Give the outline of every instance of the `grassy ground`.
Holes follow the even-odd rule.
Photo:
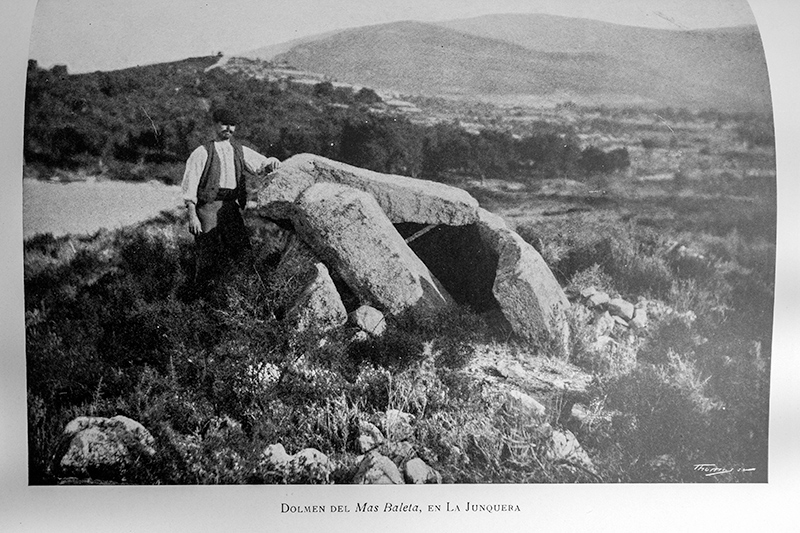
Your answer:
[[[571,309],[572,351],[562,363],[577,365],[594,376],[588,392],[580,399],[588,415],[577,419],[566,409],[552,408],[545,420],[486,403],[485,380],[470,371],[478,346],[493,342],[530,360],[561,357],[544,345],[506,341],[480,316],[458,307],[426,320],[394,319],[384,339],[354,344],[349,328],[327,335],[323,344],[315,333],[296,334],[279,320],[290,303],[297,284],[275,269],[281,235],[252,219],[256,254],[206,300],[187,300],[183,291],[191,274],[192,244],[180,220],[169,213],[142,225],[83,238],[39,236],[25,242],[25,271],[30,470],[31,483],[55,483],[59,479],[51,461],[64,425],[76,415],[126,415],[143,423],[156,437],[158,453],[128,474],[127,483],[290,483],[347,482],[354,474],[358,423],[394,407],[417,416],[414,438],[417,454],[441,473],[445,482],[545,482],[762,481],[766,479],[768,403],[774,263],[774,209],[769,202],[728,197],[712,199],[666,191],[664,195],[539,197],[525,190],[502,193],[473,190],[484,205],[505,215],[528,241],[536,246],[571,295],[589,285],[648,307],[649,328],[635,333],[617,327],[608,346],[596,347],[591,312],[576,300]],[[265,467],[259,456],[266,445],[280,441],[290,453],[314,446],[338,462],[331,475],[277,474]],[[548,459],[546,441],[553,428],[570,428],[592,457],[596,475]],[[693,469],[698,462],[752,470],[705,478]],[[669,252],[677,241],[699,252],[695,257]]]

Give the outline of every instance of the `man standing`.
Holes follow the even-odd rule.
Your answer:
[[[245,170],[255,174],[273,171],[279,167],[280,161],[273,157],[266,157],[232,139],[239,119],[233,110],[220,107],[213,112],[216,138],[194,150],[187,161],[182,183],[183,196],[188,212],[188,224],[190,233],[195,236],[196,254],[195,289],[204,292],[219,275],[225,261],[238,258],[243,252],[250,249],[250,243],[240,211],[246,208],[247,196]]]

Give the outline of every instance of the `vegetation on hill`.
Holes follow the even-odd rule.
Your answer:
[[[482,177],[543,176],[555,172],[588,174],[625,168],[629,162],[624,148],[608,154],[592,146],[582,150],[574,138],[563,132],[541,131],[521,138],[498,132],[469,133],[456,124],[440,124],[434,127],[415,124],[400,116],[372,112],[380,99],[370,89],[335,88],[329,81],[310,85],[260,80],[216,68],[208,70],[219,58],[205,57],[116,71],[69,75],[64,67],[40,69],[34,60],[29,63],[27,86],[24,154],[27,165],[42,165],[52,168],[88,168],[120,179],[160,179],[169,183],[180,182],[183,163],[191,151],[209,137],[208,108],[221,102],[234,103],[245,120],[237,136],[264,153],[283,159],[298,153],[311,152],[372,170],[437,179],[449,171]]]

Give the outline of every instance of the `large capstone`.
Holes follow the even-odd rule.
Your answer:
[[[405,242],[372,195],[343,185],[322,182],[309,187],[297,200],[293,220],[296,230],[322,261],[331,266],[362,301],[394,315],[409,309],[422,310],[436,310],[451,302],[452,298]]]
[[[292,218],[291,214],[300,195],[314,183],[325,182],[342,184],[371,194],[389,219],[394,223],[444,224],[454,226],[476,223],[478,216],[478,202],[467,191],[440,183],[397,175],[384,174],[356,167],[311,154],[300,154],[287,159],[272,176],[271,182],[257,194],[258,204],[272,218]]]

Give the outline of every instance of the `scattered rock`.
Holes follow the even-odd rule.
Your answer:
[[[305,471],[314,474],[314,477],[319,477],[319,474],[327,474],[330,470],[330,462],[328,458],[325,454],[314,448],[305,448],[293,456],[288,466],[294,471]]]
[[[563,291],[540,254],[517,234],[508,228],[502,218],[483,209],[479,209],[478,227],[481,238],[499,257],[496,275],[492,291],[504,316],[516,334],[529,338],[537,338],[544,334],[552,338],[556,338],[565,351],[568,347],[569,331],[564,315],[569,304]]]
[[[153,456],[155,453],[153,437],[146,428],[136,421],[124,416],[116,416],[112,418],[94,417],[79,417],[71,421],[65,428],[63,434],[66,449],[59,459],[57,465],[58,472],[65,476],[119,480],[124,478],[127,471],[140,456]]]
[[[636,307],[633,318],[630,322],[630,326],[636,329],[645,329],[648,324],[648,317],[647,312],[645,307]]]
[[[386,457],[375,451],[368,452],[359,465],[358,470],[353,479],[353,483],[358,484],[404,484],[403,478],[398,468],[393,461]]]
[[[634,315],[634,305],[631,303],[621,298],[614,298],[608,302],[607,308],[611,315],[623,318],[626,321],[630,321]]]
[[[528,416],[532,417],[543,418],[546,413],[546,408],[540,403],[532,397],[518,390],[514,389],[506,392],[507,399],[503,406],[506,410],[512,411],[516,409],[522,409]]]
[[[293,456],[289,455],[282,444],[278,443],[279,444],[272,444],[267,447],[262,454],[262,460],[274,469],[281,471],[286,469],[293,458]]]
[[[330,265],[362,301],[370,302],[391,314],[397,314],[408,309],[431,310],[439,309],[452,302],[451,298],[422,262],[411,250],[383,212],[373,197],[366,193],[341,185],[329,183],[317,183],[306,190],[298,199],[295,226],[298,232],[324,262]]]
[[[404,469],[405,481],[410,484],[442,484],[442,478],[440,474],[428,465],[420,458],[415,458],[405,462]]]
[[[580,291],[580,296],[585,299],[587,299],[598,292],[598,291],[594,286],[590,286],[590,287],[585,288]]]
[[[608,311],[605,311],[597,314],[593,322],[595,332],[597,336],[604,336],[610,334],[614,327],[615,321]]]
[[[360,331],[355,332],[352,338],[351,337],[351,342],[355,343],[360,342],[365,342],[370,339],[369,338],[369,334],[362,330],[358,330]]]
[[[522,379],[526,377],[526,373],[521,364],[517,361],[501,360],[496,366],[497,372],[503,377],[507,379]]]
[[[385,441],[384,437],[380,430],[373,424],[367,421],[359,421],[359,431],[358,444],[360,453],[366,453],[374,449]]]
[[[405,440],[397,442],[385,442],[379,447],[378,452],[392,460],[398,467],[410,459],[416,456],[416,452],[411,442]]]
[[[625,328],[629,328],[629,324],[624,318],[617,316],[613,316],[614,323],[621,326]]]
[[[598,308],[604,306],[610,302],[610,298],[608,294],[604,292],[596,292],[587,297],[587,302],[590,307]]]
[[[550,442],[550,448],[548,454],[548,458],[553,461],[564,461],[580,465],[594,472],[594,465],[586,452],[582,447],[572,432],[568,430],[553,430]]]
[[[363,305],[348,315],[351,322],[369,334],[379,337],[385,332],[386,326],[385,316],[378,310],[368,305]]]
[[[293,455],[287,453],[282,444],[268,445],[262,454],[262,462],[273,471],[293,479],[305,480],[312,479],[326,482],[332,470],[331,462],[325,454],[314,448],[306,448]]]
[[[381,208],[393,223],[409,222],[427,224],[442,224],[456,226],[474,223],[477,219],[478,202],[464,190],[436,182],[380,173],[356,167],[311,154],[298,154],[286,160],[273,175],[271,182],[258,195],[258,204],[267,209],[271,216],[278,218],[290,218],[295,202],[306,189],[318,182],[329,182],[348,186],[368,193],[374,197]]]

